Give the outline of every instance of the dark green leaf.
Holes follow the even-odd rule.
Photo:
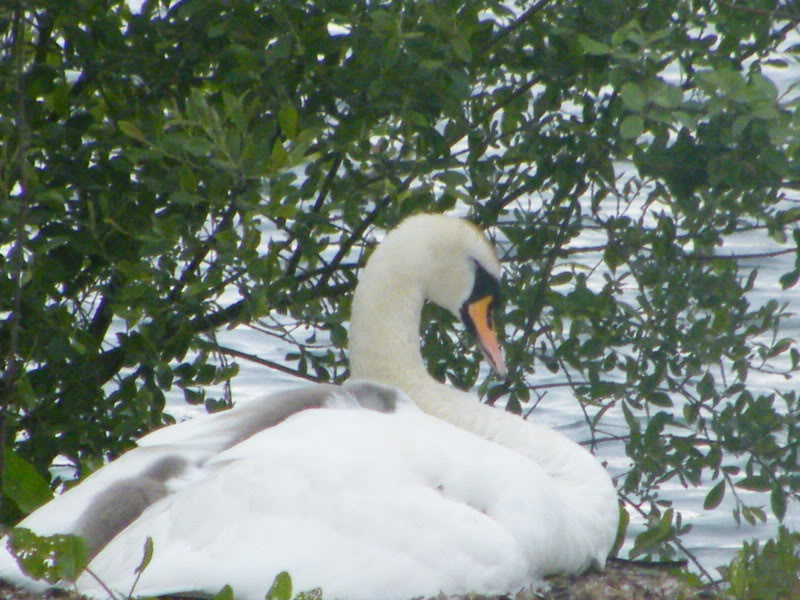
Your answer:
[[[138,141],[142,142],[146,142],[146,138],[139,128],[134,124],[130,122],[126,121],[120,121],[118,124],[119,129],[126,135]]]
[[[582,34],[578,38],[581,46],[586,54],[599,55],[608,55],[611,51],[611,47],[604,43],[595,40],[586,35]]]
[[[63,537],[56,551],[57,558],[55,564],[59,579],[65,581],[76,581],[88,564],[89,558],[85,541],[77,536],[72,535]]]
[[[620,96],[628,109],[634,112],[640,112],[644,107],[646,102],[646,98],[639,85],[632,82],[626,82],[620,90]]]
[[[52,493],[46,480],[34,469],[32,465],[15,453],[7,449],[5,453],[5,465],[3,475],[3,494],[14,502],[23,513],[29,513],[53,498]]]
[[[771,486],[768,478],[762,475],[754,475],[743,478],[735,483],[736,487],[748,490],[765,492],[770,490]]]
[[[281,107],[278,113],[278,119],[281,130],[286,137],[292,139],[296,136],[297,132],[298,119],[298,115],[297,111],[293,105],[286,103],[281,106]]]
[[[673,406],[672,400],[668,394],[664,392],[660,392],[656,391],[648,394],[646,398],[648,402],[656,406],[669,408]]]
[[[644,122],[641,116],[635,115],[630,115],[624,118],[620,126],[620,133],[623,139],[636,139],[644,133]]]
[[[703,506],[704,510],[712,510],[719,506],[723,499],[725,494],[726,483],[724,479],[722,479],[709,491],[705,498]]]
[[[780,486],[776,485],[772,488],[770,495],[770,503],[772,511],[775,516],[779,521],[783,521],[786,514],[787,506],[787,498],[786,493]]]

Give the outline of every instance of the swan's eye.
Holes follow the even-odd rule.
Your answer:
[[[482,298],[491,297],[492,301],[491,309],[497,307],[500,303],[502,296],[498,279],[491,275],[488,271],[475,261],[475,278],[472,290],[466,304],[474,302]]]

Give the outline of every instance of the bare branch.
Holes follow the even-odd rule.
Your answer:
[[[313,375],[307,373],[303,373],[297,370],[275,362],[244,352],[227,347],[221,346],[216,346],[217,350],[224,354],[244,359],[293,376],[317,383],[322,383],[323,380]]]

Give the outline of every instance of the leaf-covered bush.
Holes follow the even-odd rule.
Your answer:
[[[767,393],[748,384],[752,372],[796,373],[800,357],[796,342],[780,333],[788,314],[777,288],[796,285],[800,264],[778,276],[759,274],[754,262],[769,255],[798,253],[800,120],[794,87],[777,88],[773,75],[798,65],[797,8],[772,1],[615,2],[371,1],[145,0],[139,8],[122,1],[34,0],[0,7],[0,135],[0,359],[2,363],[0,441],[13,452],[4,481],[3,521],[14,521],[41,487],[21,458],[44,476],[56,457],[64,457],[84,472],[127,449],[136,437],[164,423],[165,390],[183,389],[187,400],[215,407],[232,399],[205,397],[204,388],[235,377],[237,365],[213,333],[246,323],[292,347],[284,364],[265,363],[315,381],[344,379],[350,293],[377,232],[418,211],[461,211],[495,236],[507,270],[507,306],[502,320],[512,377],[507,382],[480,381],[476,355],[450,318],[431,307],[423,347],[432,372],[518,410],[533,406],[544,392],[535,371],[551,370],[581,403],[593,447],[608,439],[604,420],[615,414],[628,425],[621,437],[633,466],[617,483],[626,509],[649,523],[633,545],[633,556],[674,556],[690,524],[658,495],[663,484],[710,485],[706,510],[735,495],[735,520],[763,521],[765,508],[747,505],[738,490],[769,491],[771,512],[780,520],[800,492],[796,393]],[[763,253],[736,253],[733,245],[743,234],[763,240]],[[776,298],[760,304],[750,294],[756,283],[776,287]]]

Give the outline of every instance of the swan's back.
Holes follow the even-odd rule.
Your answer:
[[[139,595],[185,592],[188,582],[205,593],[215,593],[223,582],[232,582],[238,598],[261,598],[277,573],[288,569],[298,590],[321,586],[327,597],[405,599],[439,593],[502,592],[538,582],[541,551],[557,542],[562,516],[559,497],[553,495],[541,470],[519,454],[430,417],[408,404],[389,414],[361,409],[306,410],[220,453],[204,466],[207,476],[148,508],[138,520],[115,539],[93,560],[92,571],[121,591],[129,590],[147,536],[154,540],[154,559],[136,587]],[[86,574],[78,584],[81,592],[100,597],[103,590]]]
[[[149,478],[159,481],[165,489],[127,523],[99,524],[101,541],[87,573],[78,580],[78,591],[90,597],[107,598],[104,585],[124,596],[132,589],[147,537],[154,541],[153,559],[135,587],[135,595],[150,596],[191,592],[214,594],[225,584],[231,584],[240,599],[261,599],[277,573],[288,569],[298,590],[321,587],[328,597],[356,600],[376,597],[401,600],[440,593],[501,593],[538,583],[542,574],[553,571],[552,559],[562,550],[565,525],[564,500],[553,487],[551,477],[524,455],[423,413],[399,390],[360,381],[344,387],[318,386],[278,394],[253,404],[169,427],[143,438],[142,445],[101,470],[21,523],[44,534],[105,518],[110,507],[124,505],[133,480]],[[7,552],[0,556],[0,573],[25,584]]]

